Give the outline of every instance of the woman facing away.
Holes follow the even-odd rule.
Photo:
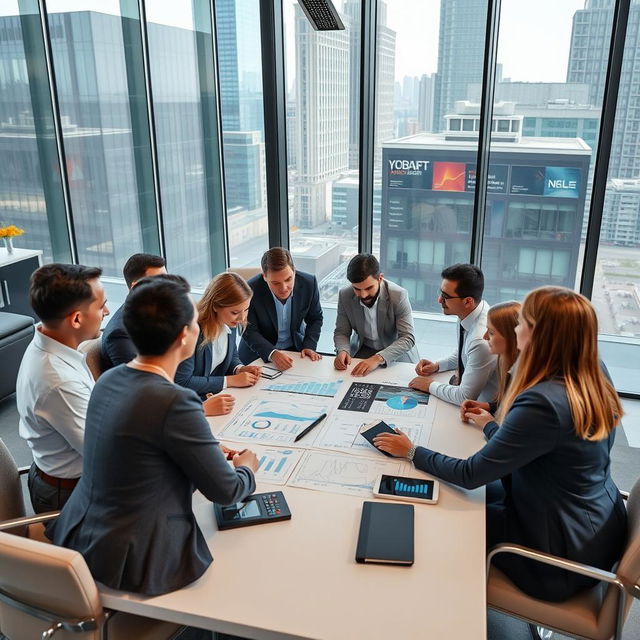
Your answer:
[[[230,466],[204,415],[202,404],[196,393],[172,382],[178,364],[193,353],[199,331],[195,306],[189,294],[189,284],[180,276],[157,276],[140,280],[125,301],[123,318],[125,326],[139,354],[134,360],[105,372],[95,385],[87,410],[82,476],[58,518],[47,527],[46,534],[55,544],[75,549],[83,555],[94,578],[109,587],[153,595],[179,589],[200,577],[212,561],[212,555],[192,513],[192,495],[196,488],[209,500],[225,504],[241,501],[255,489],[254,473],[258,467],[257,457],[250,450],[235,454]]]
[[[483,408],[472,408],[465,415],[483,430],[488,440],[481,450],[466,460],[454,458],[423,447],[414,447],[405,434],[382,434],[375,441],[383,451],[412,460],[416,468],[465,488],[476,488],[511,474],[511,482],[506,484],[503,494],[487,502],[486,513],[488,549],[501,542],[513,542],[604,569],[610,569],[622,553],[626,539],[626,513],[620,494],[610,475],[610,452],[622,413],[621,402],[599,363],[597,347],[597,322],[594,309],[586,298],[566,288],[548,286],[531,291],[524,300],[516,332],[520,356],[517,369],[500,405],[496,420]],[[591,579],[507,554],[500,554],[494,562],[519,588],[531,596],[551,601],[561,601],[594,584]]]
[[[487,330],[483,338],[488,341],[490,352],[497,356],[498,389],[494,400],[490,402],[483,402],[475,400],[465,400],[460,407],[460,418],[466,422],[465,414],[472,408],[482,408],[495,415],[496,411],[505,395],[511,379],[512,369],[518,356],[518,350],[515,331],[518,321],[521,304],[516,301],[507,301],[491,306],[487,316]]]
[[[237,330],[244,325],[253,291],[242,277],[232,272],[224,272],[216,276],[211,280],[198,304],[198,322],[200,330],[195,351],[192,356],[180,364],[176,373],[176,383],[195,391],[204,401],[205,415],[216,415],[227,414],[232,410],[235,400],[232,395],[219,393],[225,389],[232,387],[247,387],[256,384],[260,377],[261,367],[253,365],[243,365],[239,358],[237,350]]]

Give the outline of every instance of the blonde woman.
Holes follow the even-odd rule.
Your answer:
[[[626,513],[620,494],[610,475],[610,452],[622,413],[620,400],[599,363],[597,345],[597,322],[594,309],[586,298],[566,288],[542,287],[529,293],[523,303],[516,332],[520,357],[517,369],[498,410],[497,421],[485,410],[475,407],[465,416],[483,429],[488,441],[480,451],[466,460],[449,457],[423,447],[415,448],[404,433],[381,435],[375,440],[379,448],[394,455],[407,457],[419,469],[465,488],[478,487],[512,474],[502,496],[487,504],[487,547],[503,542],[511,542],[609,570],[621,555],[626,537]],[[561,601],[594,584],[591,579],[508,554],[500,554],[495,563],[520,588],[531,596],[546,600]]]
[[[178,366],[175,380],[179,385],[195,390],[205,402],[205,411],[209,416],[229,413],[233,409],[234,398],[229,394],[220,394],[224,389],[232,387],[246,387],[254,385],[259,379],[262,367],[249,365],[243,366],[238,356],[236,344],[237,329],[244,325],[252,295],[252,291],[244,279],[235,273],[225,272],[214,277],[208,286],[197,305],[200,332],[194,354]],[[207,399],[208,394],[218,394],[211,398]]]
[[[483,338],[488,341],[490,353],[497,355],[498,388],[495,398],[490,402],[483,402],[475,400],[465,400],[460,407],[460,416],[466,422],[465,414],[472,408],[478,408],[485,409],[494,415],[505,394],[511,378],[511,370],[518,356],[518,350],[515,331],[518,321],[521,304],[516,301],[508,301],[492,306],[487,315],[487,330]]]

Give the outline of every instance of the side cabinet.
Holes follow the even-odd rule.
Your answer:
[[[30,275],[40,266],[41,252],[15,249],[15,253],[22,253],[30,255],[8,257],[6,253],[0,254],[0,311],[14,313],[33,317],[35,321],[39,323],[39,319],[30,306],[29,296]]]

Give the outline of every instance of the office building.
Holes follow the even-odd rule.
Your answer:
[[[327,221],[330,214],[330,183],[349,167],[349,100],[350,94],[349,77],[350,41],[348,31],[315,32],[300,7],[295,4],[296,61],[296,102],[298,107],[296,144],[298,152],[296,165],[297,173],[294,184],[294,224],[302,228],[313,228]]]
[[[432,130],[434,103],[434,89],[436,74],[423,74],[420,78],[419,84],[418,103],[418,112],[417,117],[418,119],[419,131],[424,132],[429,132]]]
[[[490,302],[521,297],[531,288],[550,283],[573,287],[577,265],[591,149],[582,140],[574,138],[527,138],[520,135],[522,116],[508,114],[497,113],[488,180],[488,200],[482,265],[486,280],[485,296]],[[407,288],[415,310],[438,311],[437,295],[441,271],[446,265],[469,260],[477,146],[477,114],[469,107],[465,113],[448,114],[448,131],[443,134],[420,134],[391,142],[383,146],[383,167],[380,261],[386,276]]]
[[[590,102],[590,87],[589,83],[571,82],[529,82],[503,81],[496,82],[494,96],[496,102],[504,101],[513,102],[519,107],[523,105],[534,106],[540,106],[564,100],[568,105],[585,105],[596,104]],[[470,101],[480,103],[481,99],[482,84],[478,81],[469,85],[467,97]]]
[[[444,130],[445,124],[443,119],[446,114],[451,112],[456,101],[468,99],[468,84],[481,82],[482,74],[487,6],[486,0],[458,0],[454,2],[447,0],[440,0],[440,22],[438,48],[438,64],[435,85],[433,126],[432,131],[439,132]]]
[[[640,246],[640,179],[613,179],[607,182],[607,190],[603,212],[601,235],[602,242],[616,245],[636,247]]]
[[[266,190],[265,167],[264,144],[261,140],[261,133],[257,131],[223,131],[223,141],[225,156],[225,181],[227,209],[230,214],[234,213],[235,208],[249,211],[262,208],[266,200]]]

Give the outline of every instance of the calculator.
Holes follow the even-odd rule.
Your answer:
[[[213,505],[219,530],[229,529],[291,519],[291,513],[285,498],[281,491],[256,494],[247,497],[244,501],[228,506]]]

